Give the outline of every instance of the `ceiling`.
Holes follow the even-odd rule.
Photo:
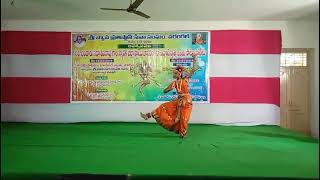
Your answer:
[[[319,18],[319,0],[145,0],[138,8],[138,10],[150,15],[151,19],[145,19],[139,16],[122,11],[105,11],[99,10],[100,7],[117,8],[127,8],[131,0],[1,0],[1,19],[12,20],[95,20],[118,21],[124,20],[127,21],[196,21],[239,20],[313,20]]]

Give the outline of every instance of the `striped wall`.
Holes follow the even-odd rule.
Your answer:
[[[160,104],[156,103],[139,104],[129,103],[70,104],[71,88],[71,32],[1,31],[1,101],[2,121],[54,122],[118,121],[133,122],[141,121],[139,117],[139,111],[150,111]],[[195,104],[192,116],[191,123],[199,123],[233,125],[279,124],[280,115],[280,89],[279,70],[281,47],[281,32],[274,30],[225,30],[221,31],[211,31],[210,65],[209,69],[210,79],[210,104]]]

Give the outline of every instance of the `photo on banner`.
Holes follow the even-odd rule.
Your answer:
[[[166,94],[162,93],[164,89],[174,80],[172,70],[178,66],[183,66],[187,72],[192,69],[193,63],[192,52],[197,54],[197,70],[190,81],[190,92],[194,102],[209,102],[209,78],[208,69],[210,45],[208,41],[209,37],[209,32],[204,31],[200,32],[98,32],[72,33],[72,102],[146,102],[169,101],[175,99],[177,95],[176,91],[172,91]]]

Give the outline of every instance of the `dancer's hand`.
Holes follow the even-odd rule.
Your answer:
[[[193,68],[192,69],[186,77],[187,78],[191,78],[195,72],[196,72],[198,68],[197,67],[197,58],[195,53],[192,54],[193,60]]]
[[[166,93],[167,93],[173,89],[174,89],[175,85],[174,81],[173,83],[172,83],[166,88],[165,88],[163,92]]]
[[[170,87],[172,88],[170,89],[174,89],[175,87],[175,83],[172,83]]]

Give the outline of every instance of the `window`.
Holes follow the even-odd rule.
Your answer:
[[[281,54],[281,62],[280,66],[307,66],[307,52],[290,52],[290,53],[285,52]]]

